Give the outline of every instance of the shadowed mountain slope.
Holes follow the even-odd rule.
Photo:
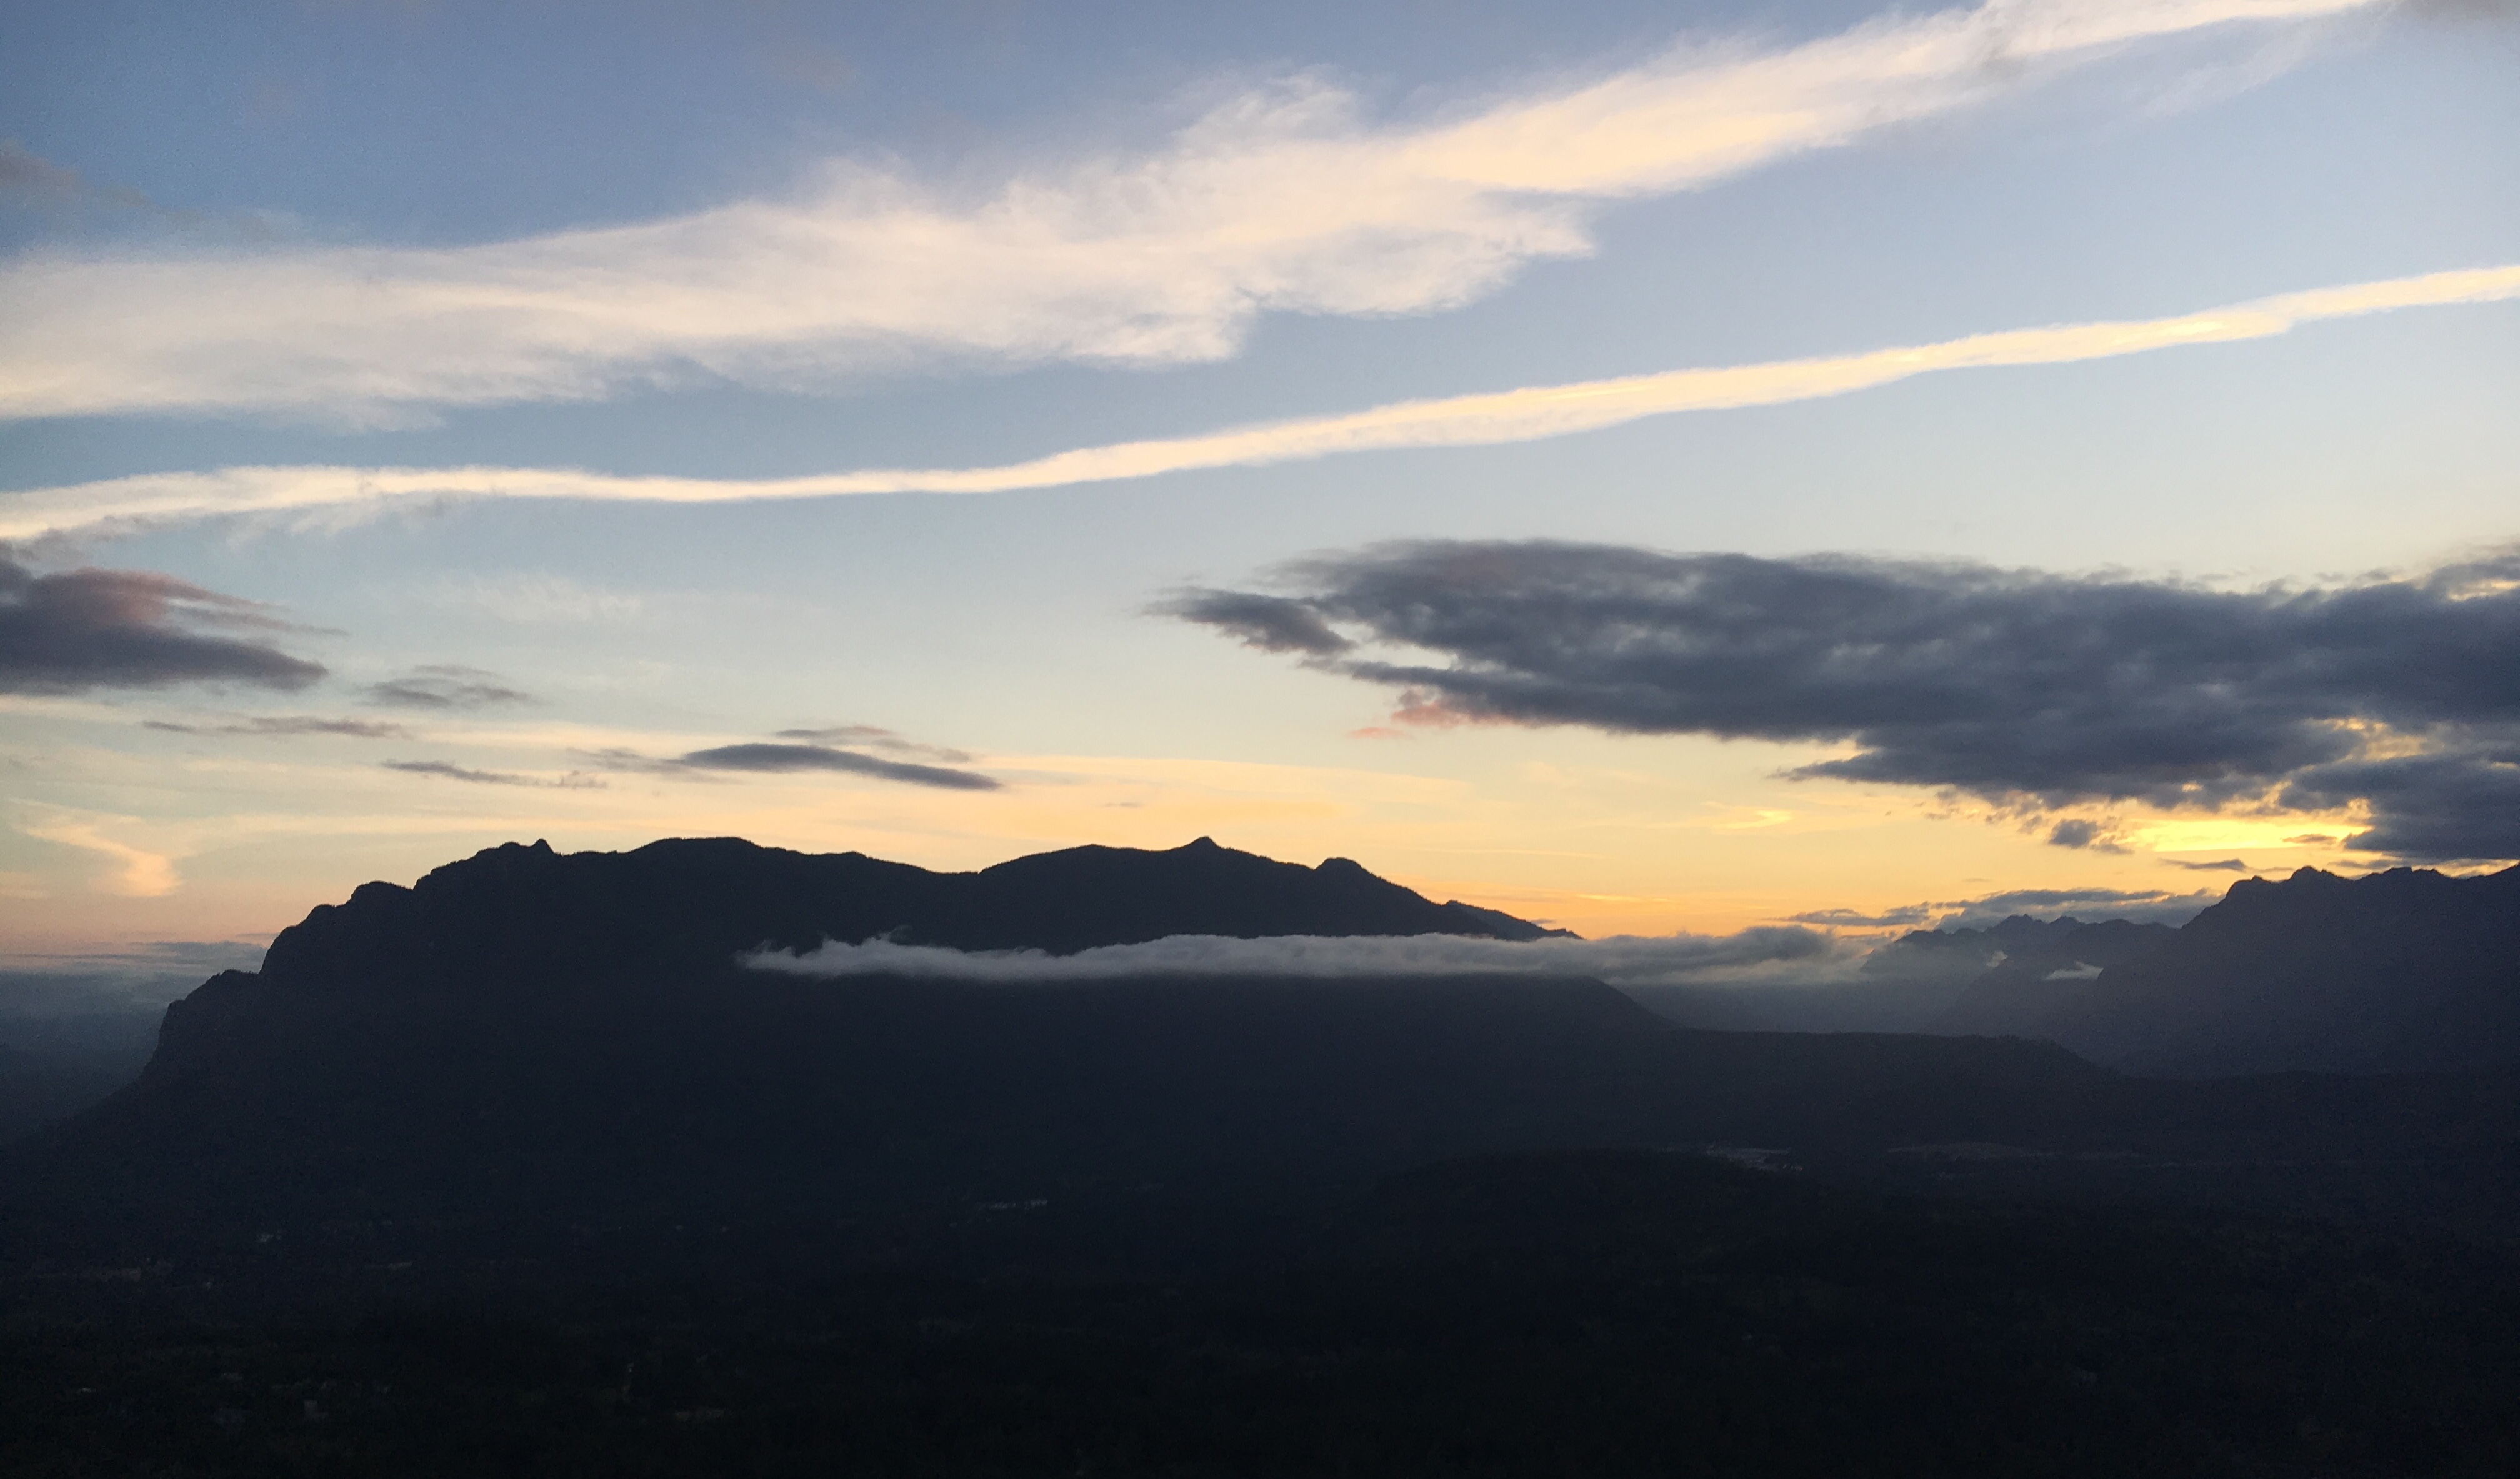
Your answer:
[[[69,1239],[252,1238],[269,1226],[510,1229],[544,1227],[804,1224],[879,1249],[943,1247],[974,1208],[1060,1206],[1080,1257],[1110,1259],[1156,1202],[1252,1225],[1394,1172],[1467,1153],[1623,1145],[1750,1146],[1834,1177],[1930,1186],[2001,1172],[2027,1188],[2080,1193],[2126,1168],[2510,1158],[2520,1080],[2274,1079],[2182,1085],[2124,1078],[2048,1044],[2016,1039],[1685,1031],[1598,981],[1558,977],[1134,978],[1013,985],[876,977],[823,980],[742,969],[739,951],[892,931],[956,945],[1108,944],[1190,928],[1400,929],[1455,915],[1349,866],[1306,870],[1198,844],[1167,854],[1082,849],[968,875],[939,875],[857,856],[809,857],[717,839],[571,857],[513,844],[435,872],[411,890],[373,883],[278,937],[260,973],[225,971],[168,1009],[150,1067],[106,1102],[13,1148],[0,1172],[0,1214]],[[1179,1252],[1198,1239],[1176,1229],[1140,1244]]]
[[[853,855],[810,857],[719,838],[576,856],[511,844],[434,872],[410,890],[373,882],[277,937],[260,973],[225,971],[168,1009],[155,1058],[129,1089],[24,1147],[37,1184],[100,1205],[227,1207],[240,1218],[286,1206],[496,1215],[694,1205],[846,1211],[1191,1180],[1338,1182],[1480,1150],[1696,1140],[1813,1145],[1982,1136],[1993,1104],[2012,1131],[2064,1126],[2106,1076],[2047,1045],[1682,1034],[1607,985],[1564,978],[1142,979],[1015,985],[884,979],[816,980],[741,969],[737,954],[764,942],[796,948],[888,931],[943,945],[1080,947],[1193,931],[1400,932],[1462,922],[1538,933],[1518,920],[1449,911],[1343,862],[1308,870],[1198,843],[1166,854],[1085,848],[949,876]]]
[[[2520,1065],[2520,868],[2464,879],[2428,870],[2399,869],[2350,879],[2306,867],[2280,882],[2248,878],[2156,948],[2109,967],[2046,1012],[2039,1030],[2086,1056],[2135,1072],[2197,1076],[2302,1070],[2360,1073],[2460,1070]]]
[[[2007,946],[2002,959],[1971,980],[1954,1003],[1922,1028],[1936,1033],[2054,1037],[2049,1019],[2059,1007],[2079,998],[2085,986],[2102,970],[2138,959],[2177,936],[2172,926],[2117,919],[2086,924],[2068,918],[2053,922],[2068,928]]]
[[[2089,923],[2069,915],[2050,921],[2016,914],[1989,927],[1912,931],[1869,952],[1854,982],[1774,983],[1747,990],[1729,986],[1677,984],[1631,985],[1623,989],[1653,1009],[1687,1026],[1740,1031],[1912,1033],[2046,1037],[2048,1008],[2073,995],[2096,968],[2131,958],[2173,934],[2171,927],[2117,919]]]

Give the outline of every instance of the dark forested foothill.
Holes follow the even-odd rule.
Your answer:
[[[1389,1181],[1310,1228],[1284,1266],[1208,1279],[1076,1280],[892,1275],[737,1291],[655,1281],[550,1296],[342,1308],[244,1320],[125,1303],[113,1320],[16,1322],[0,1353],[0,1467],[13,1474],[1218,1474],[2503,1475],[2520,1459],[2520,1293],[2510,1262],[2454,1242],[2332,1228],[1877,1199],[1695,1156],[1598,1153],[1460,1161]]]

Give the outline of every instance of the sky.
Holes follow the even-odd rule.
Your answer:
[[[0,5],[0,966],[211,961],[324,903],[510,839],[590,850],[714,833],[959,870],[1080,843],[1169,848],[1197,836],[1302,863],[1342,855],[1411,886],[1602,937],[1822,926],[1857,935],[2011,910],[2178,919],[2251,873],[2505,865],[2520,851],[2520,10],[2489,0],[1998,0],[1979,6],[1426,0],[1209,7],[951,0],[928,6],[310,0],[224,5]]]

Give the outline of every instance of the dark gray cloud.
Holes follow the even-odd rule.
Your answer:
[[[893,731],[873,725],[853,724],[822,728],[790,729],[776,732],[776,739],[819,744],[879,750],[887,754],[911,756],[952,764],[968,763],[973,757],[968,753],[952,747],[910,740]]]
[[[311,716],[259,716],[209,724],[188,724],[158,720],[142,721],[145,728],[180,734],[271,737],[326,735],[367,739],[409,739],[409,732],[404,726],[390,722],[348,719],[328,719]]]
[[[2520,807],[2464,809],[2514,793],[2510,752],[2520,730],[2520,552],[2442,569],[2423,577],[2318,589],[2226,592],[2178,583],[1836,557],[1778,560],[1544,542],[1399,544],[1297,563],[1280,571],[1296,596],[1200,590],[1176,593],[1159,610],[1401,693],[1400,717],[1421,723],[1574,724],[1620,732],[1854,743],[1855,753],[1803,767],[1796,775],[1946,788],[2041,808],[2105,799],[2214,807],[2280,790],[2283,806],[2310,808],[2368,801],[2375,820],[2353,844],[2421,862],[2520,857]],[[2364,756],[2373,725],[2434,745],[2419,757],[2373,761]],[[2105,833],[2067,825],[2055,841],[2096,843]]]
[[[510,687],[495,673],[464,665],[434,664],[418,667],[401,677],[371,685],[364,691],[365,701],[381,705],[443,710],[478,708],[534,701],[531,695]]]
[[[2194,862],[2164,858],[2159,860],[2181,869],[2190,871],[2215,871],[2247,874],[2253,871],[2244,860],[2235,857],[2230,859]]]
[[[2050,829],[2047,839],[2052,845],[2070,848],[2121,854],[2127,850],[2116,841],[2105,824],[2086,819],[2068,818],[2057,821]]]
[[[980,773],[938,766],[891,760],[821,744],[753,742],[708,748],[684,755],[667,764],[679,769],[757,773],[837,772],[936,788],[967,790],[1002,789],[1002,782]]]
[[[383,768],[405,773],[448,779],[470,784],[548,788],[603,788],[607,784],[600,779],[575,772],[557,778],[544,778],[516,773],[486,771],[462,767],[444,761],[409,761],[387,760],[381,763]]]
[[[1222,631],[1253,649],[1276,652],[1297,652],[1326,657],[1350,651],[1355,644],[1335,631],[1313,602],[1252,593],[1197,589],[1155,604],[1155,613],[1178,616]]]
[[[0,692],[68,694],[108,688],[156,687],[187,682],[234,682],[284,690],[299,689],[326,675],[322,665],[284,652],[264,639],[217,633],[289,630],[255,603],[209,591],[158,572],[87,568],[39,575],[22,564],[7,547],[0,545]]]
[[[2354,847],[2417,862],[2498,861],[2520,855],[2520,732],[2496,737],[2472,736],[2429,753],[2350,759],[2310,768],[2289,780],[2280,795],[2283,805],[2304,809],[2340,807],[2358,799],[2370,805],[2371,826],[2349,840]]]

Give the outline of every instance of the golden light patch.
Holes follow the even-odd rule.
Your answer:
[[[2189,819],[2170,819],[2129,824],[2119,834],[2128,845],[2153,853],[2229,852],[2241,850],[2308,849],[2334,852],[2333,844],[2302,843],[2291,839],[2314,835],[2342,837],[2362,829],[2368,824],[2351,812],[2326,814],[2290,814],[2276,817],[2214,816]]]

